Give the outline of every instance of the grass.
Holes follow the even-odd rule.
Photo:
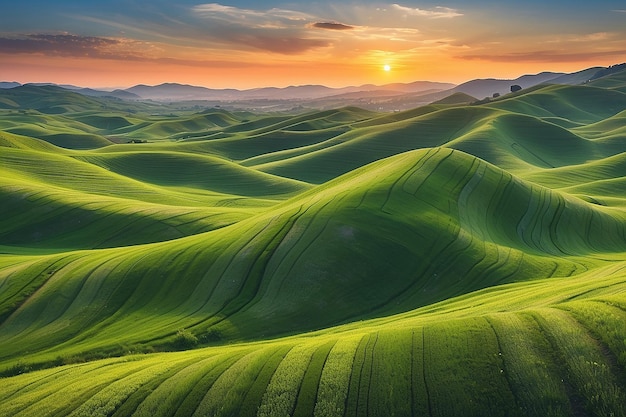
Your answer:
[[[541,333],[539,326],[531,317],[524,315],[498,314],[487,318],[496,335],[506,335],[498,338],[498,350],[497,355],[501,362],[502,373],[506,372],[506,377],[511,390],[515,397],[517,410],[519,414],[527,416],[557,416],[572,415],[572,411],[567,391],[564,385],[560,368],[556,366],[549,354],[550,346]],[[526,384],[530,380],[538,381],[536,384]]]
[[[594,339],[569,317],[559,312],[551,311],[547,312],[541,311],[536,317],[548,339],[558,351],[557,361],[561,361],[565,365],[568,381],[579,398],[583,399],[583,404],[587,411],[599,415],[612,415],[621,416],[626,415],[624,394],[616,379],[622,370],[613,369],[606,354],[603,354]],[[544,321],[546,315],[550,315],[549,325]]]
[[[343,416],[345,412],[345,408],[355,352],[362,338],[360,335],[352,338],[346,338],[339,341],[334,345],[328,356],[319,379],[319,387],[317,391],[317,398],[314,404],[314,414],[316,417],[321,416]]]
[[[290,351],[280,363],[268,385],[257,413],[258,417],[269,416],[292,415],[295,409],[299,390],[308,367],[317,346],[303,345],[295,348]]]
[[[508,383],[498,355],[499,349],[496,336],[486,321],[481,318],[465,319],[462,324],[454,321],[432,325],[424,329],[424,373],[428,386],[431,415],[501,415],[515,411],[515,400]]]
[[[157,413],[173,410],[163,415],[174,415],[174,404],[183,404],[202,378],[212,369],[222,369],[222,375],[208,388],[204,385],[205,399],[186,415],[216,406],[257,404],[261,414],[270,410],[295,410],[298,389],[305,383],[307,370],[322,346],[333,346],[329,353],[325,348],[322,371],[317,376],[316,408],[308,409],[320,415],[335,415],[338,409],[325,407],[327,395],[343,398],[348,387],[358,386],[364,412],[384,407],[387,413],[396,412],[404,414],[413,407],[429,410],[430,415],[477,415],[486,412],[496,415],[570,415],[570,407],[588,407],[592,410],[620,410],[619,372],[596,345],[593,335],[604,333],[595,326],[589,327],[576,323],[568,312],[590,311],[585,305],[603,297],[587,291],[590,274],[586,277],[545,281],[543,296],[533,283],[517,284],[520,292],[533,293],[534,305],[525,303],[531,309],[517,310],[510,289],[503,288],[489,294],[489,299],[503,311],[496,315],[459,311],[455,303],[462,302],[464,306],[481,304],[480,293],[445,303],[436,314],[418,310],[410,315],[402,315],[286,339],[238,346],[205,348],[188,352],[156,354],[116,359],[33,372],[8,379],[2,394],[10,400],[16,395],[26,401],[56,388],[50,381],[55,375],[60,384],[73,378],[77,381],[107,380],[97,369],[105,365],[120,382],[110,386],[102,386],[85,405],[101,404],[101,397],[121,408],[117,398],[129,398],[143,379],[152,371],[152,378],[164,378],[157,389],[140,403],[137,412],[158,403]],[[578,294],[579,301],[559,303],[552,299],[555,288],[561,293]],[[262,377],[264,389],[256,388],[255,375],[268,375],[264,357],[272,360],[273,377]],[[223,389],[240,399],[215,403]],[[326,389],[332,374],[337,376],[338,392]],[[604,288],[616,278],[609,275],[594,284]],[[253,401],[259,394],[245,394],[253,391],[265,393],[263,402]],[[348,394],[346,415],[359,415],[352,409]],[[558,310],[541,307],[545,302],[566,308]],[[588,386],[589,380],[603,390],[598,398],[593,385]],[[571,386],[565,387],[561,380],[568,375]],[[154,371],[164,364],[169,364],[162,374]],[[28,384],[30,395],[18,387]],[[492,306],[483,306],[483,311],[494,311]],[[223,409],[216,415],[231,415]],[[286,344],[293,347],[286,356]],[[426,392],[428,401],[419,400]],[[617,285],[624,287],[623,278]],[[414,386],[408,380],[420,382]],[[456,402],[446,400],[455,397]]]
[[[360,416],[369,415],[479,415],[510,416],[625,415],[626,230],[624,165],[622,73],[581,86],[542,86],[481,105],[433,106],[386,115],[350,108],[295,115],[256,115],[216,110],[200,112],[142,104],[133,109],[97,99],[80,99],[52,88],[28,88],[1,94],[0,138],[0,341],[0,415],[200,416],[272,415]]]

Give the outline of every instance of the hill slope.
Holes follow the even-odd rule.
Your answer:
[[[626,251],[624,216],[620,211],[610,211],[524,182],[468,155],[446,149],[431,149],[398,155],[350,173],[249,219],[212,232],[161,244],[107,251],[72,253],[47,257],[34,263],[31,256],[12,258],[11,282],[29,280],[33,270],[50,271],[49,276],[27,292],[16,292],[14,301],[21,300],[19,305],[3,303],[5,318],[0,328],[8,344],[0,350],[0,357],[12,357],[25,344],[46,350],[64,343],[87,350],[95,343],[110,347],[120,342],[151,344],[174,333],[177,328],[189,328],[200,338],[216,329],[227,338],[243,339],[316,329],[348,320],[401,312],[492,285],[552,276],[568,276],[604,262]],[[129,334],[119,332],[133,323],[142,323],[141,329]],[[56,298],[60,291],[69,295],[65,302]],[[154,316],[148,313],[157,306],[161,314]],[[98,338],[84,338],[97,329]],[[584,231],[571,226],[585,224]],[[161,279],[152,279],[157,270]],[[92,300],[96,288],[100,296]]]
[[[3,380],[2,411],[8,415],[166,415],[346,415],[459,415],[528,416],[597,414],[624,415],[624,340],[615,336],[615,329],[622,329],[626,313],[624,299],[610,294],[624,293],[624,275],[612,268],[579,277],[513,285],[481,292],[402,315],[333,329],[327,332],[263,343],[207,348],[185,352],[127,356],[33,372]]]

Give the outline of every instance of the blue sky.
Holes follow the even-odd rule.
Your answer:
[[[502,77],[542,70],[569,71],[595,65],[608,65],[626,61],[626,3],[615,1],[474,1],[367,1],[339,2],[317,1],[268,1],[232,0],[219,2],[144,0],[94,2],[81,0],[50,1],[24,0],[17,3],[1,2],[0,7],[0,79],[26,81],[77,80],[94,85],[98,83],[121,85],[132,84],[143,77],[148,82],[186,82],[214,86],[246,87],[285,84],[323,83],[329,85],[426,79],[457,82],[478,77]],[[380,70],[385,64],[393,67],[386,74]],[[56,80],[43,80],[47,76]]]

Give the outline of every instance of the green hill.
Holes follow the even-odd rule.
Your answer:
[[[437,105],[437,104],[448,105],[469,104],[478,100],[476,98],[464,93],[460,92],[455,93],[438,101],[435,101],[430,104]]]
[[[610,295],[624,291],[624,275],[615,274],[616,267],[591,275],[507,286],[477,293],[383,320],[362,322],[294,338],[235,346],[213,347],[183,352],[127,356],[59,367],[4,379],[2,392],[3,412],[15,415],[55,414],[98,415],[233,415],[322,414],[355,416],[360,415],[518,415],[531,416],[587,414],[587,410],[616,415],[624,413],[623,351],[626,347],[614,330],[622,328],[625,317],[623,300]],[[59,364],[71,358],[59,358]]]
[[[618,70],[600,78],[595,79],[589,83],[591,85],[600,88],[611,89],[619,91],[626,94],[626,70],[622,69],[621,71]],[[623,65],[619,66],[616,66],[616,68],[623,68]]]
[[[354,319],[396,313],[496,284],[553,276],[567,276],[601,264],[625,251],[623,215],[528,184],[468,155],[442,148],[405,153],[373,164],[311,190],[272,209],[228,227],[169,243],[92,253],[53,256],[35,263],[37,269],[54,271],[54,280],[44,282],[32,299],[28,296],[17,310],[6,310],[9,315],[0,328],[9,344],[0,351],[0,357],[13,356],[13,348],[28,344],[49,348],[73,341],[74,326],[52,332],[59,322],[45,320],[36,326],[31,320],[46,311],[80,327],[80,340],[96,322],[100,343],[90,337],[88,345],[114,345],[121,342],[149,344],[172,333],[179,327],[191,329],[200,337],[215,327],[227,338],[243,339],[311,330]],[[98,298],[108,306],[85,316],[85,308],[68,308],[90,294],[90,281],[109,297]],[[24,262],[14,257],[13,276],[27,278],[33,265],[30,256]],[[145,329],[123,336],[118,330],[141,318]],[[78,291],[64,303],[50,301],[62,288]],[[583,223],[589,224],[584,234],[571,226]],[[159,306],[159,316],[147,314],[152,305]],[[156,270],[163,278],[155,282],[151,279]],[[55,334],[41,341],[40,334]],[[94,300],[83,306],[95,307]],[[108,273],[99,272],[106,264]]]
[[[626,142],[623,126],[626,102],[621,71],[578,86],[539,86],[482,104],[442,103],[385,115],[351,107],[297,115],[265,115],[86,98],[58,88],[29,86],[0,93],[0,336],[0,416],[486,416],[625,416],[626,412]]]
[[[122,112],[153,111],[164,107],[162,105],[144,102],[128,102],[112,97],[91,97],[53,85],[37,85],[28,84],[8,89],[0,89],[0,109],[36,110],[42,113],[53,115],[69,113],[76,113],[88,111],[93,111],[106,113],[111,110]]]
[[[79,111],[88,108],[102,108],[103,106],[100,101],[56,86],[46,86],[25,85],[10,89],[4,89],[0,91],[0,96],[5,100],[10,100],[13,105],[9,105],[4,108],[24,108],[37,110],[43,113],[54,114],[63,113],[69,111]]]
[[[540,88],[521,95],[517,95],[511,99],[501,100],[491,104],[488,106],[540,117],[557,117],[573,120],[587,124],[599,121],[607,117],[613,116],[623,110],[626,103],[626,93],[615,90],[594,87],[592,83],[588,86],[572,86],[556,85]]]
[[[247,165],[274,174],[316,183],[320,183],[376,160],[413,149],[437,146],[446,146],[465,151],[507,169],[518,171],[532,166],[543,167],[553,167],[583,162],[591,158],[610,155],[618,150],[613,147],[585,140],[571,131],[537,117],[493,110],[487,107],[461,107],[430,112],[424,115],[376,126],[355,129],[316,144],[268,154],[243,162]]]

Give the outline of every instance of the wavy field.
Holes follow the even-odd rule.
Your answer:
[[[138,104],[132,113],[101,99],[86,98],[48,87],[21,87],[0,94],[6,110],[0,110],[0,196],[0,415],[13,416],[311,416],[626,416],[626,137],[622,123],[626,109],[625,73],[618,73],[581,86],[541,86],[477,105],[443,101],[424,108],[387,115],[351,108],[296,115],[258,115],[209,110],[198,113]]]

